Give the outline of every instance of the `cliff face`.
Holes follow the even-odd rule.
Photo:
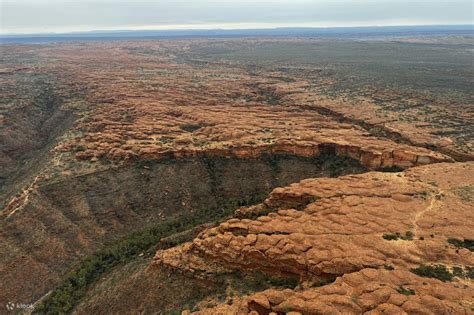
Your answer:
[[[471,249],[454,246],[474,239],[472,199],[464,194],[469,190],[472,194],[474,163],[451,164],[439,164],[411,169],[402,173],[381,173],[373,172],[330,179],[307,179],[284,188],[276,188],[261,205],[237,210],[236,217],[203,232],[192,242],[173,249],[157,252],[154,264],[161,265],[199,275],[225,270],[256,270],[278,277],[292,277],[298,279],[300,290],[285,292],[267,291],[245,299],[238,308],[246,312],[254,310],[260,313],[281,312],[286,304],[292,310],[309,314],[316,314],[334,311],[347,312],[362,312],[387,310],[393,312],[424,310],[442,314],[444,310],[467,312],[472,302],[472,287],[462,285],[471,276],[474,257]],[[441,264],[448,274],[457,273],[457,280],[452,284],[445,284],[438,280],[431,280],[425,285],[426,280],[408,271]],[[334,280],[334,283],[319,289],[310,288]],[[405,292],[402,287],[414,290]],[[440,289],[445,293],[437,294]]]
[[[76,124],[75,129],[79,133],[56,146],[56,151],[73,153],[76,159],[93,162],[103,159],[118,162],[138,160],[158,160],[170,157],[180,158],[193,156],[256,157],[263,154],[286,153],[309,157],[325,153],[346,155],[361,162],[365,166],[372,169],[397,167],[403,169],[414,166],[454,160],[447,155],[419,146],[415,146],[375,135],[352,121],[342,122],[336,117],[315,111],[312,107],[302,106],[308,103],[307,82],[303,80],[284,84],[267,74],[256,78],[239,69],[232,69],[233,75],[229,76],[224,69],[200,69],[184,66],[178,70],[173,63],[159,66],[168,75],[154,74],[153,80],[160,80],[159,89],[152,89],[139,80],[139,74],[128,70],[122,74],[128,80],[111,79],[93,90],[90,97],[97,103],[93,108],[90,115]],[[261,97],[269,92],[276,101],[270,105]],[[134,61],[142,67],[150,67],[149,61],[138,58]],[[118,88],[122,93],[113,93]],[[195,82],[199,76],[199,85]]]
[[[339,160],[333,156],[325,160],[317,160],[287,155],[276,155],[261,159],[241,158],[195,158],[129,165],[78,176],[67,177],[56,182],[44,183],[40,182],[7,207],[3,214],[3,218],[0,250],[5,254],[0,258],[2,279],[0,286],[0,299],[8,301],[16,297],[34,301],[46,292],[81,257],[98,250],[104,245],[116,239],[174,217],[210,209],[217,209],[255,202],[276,187],[300,180],[310,174],[314,176],[329,176],[366,171],[357,161]],[[331,166],[338,161],[338,170]]]

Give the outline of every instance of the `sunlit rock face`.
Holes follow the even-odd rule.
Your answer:
[[[277,277],[297,278],[301,289],[281,291],[270,290],[239,300],[231,306],[222,306],[222,309],[264,313],[279,312],[287,305],[293,310],[306,314],[333,312],[357,313],[370,311],[411,312],[417,311],[441,313],[448,311],[466,313],[472,302],[472,289],[469,285],[474,259],[471,249],[456,246],[455,240],[472,240],[474,236],[472,223],[473,209],[472,200],[453,187],[473,188],[474,163],[439,164],[415,168],[399,173],[372,172],[335,178],[307,179],[283,188],[276,188],[261,205],[236,210],[235,217],[201,233],[194,241],[165,251],[158,251],[149,272],[153,272],[153,266],[164,266],[197,275],[246,270],[256,270]],[[413,270],[424,266],[442,265],[453,283],[423,278]],[[319,288],[311,288],[335,280],[335,283]],[[208,314],[219,309],[209,309]]]

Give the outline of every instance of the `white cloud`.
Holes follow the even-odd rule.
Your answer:
[[[0,29],[1,33],[14,32],[64,32],[102,29],[106,30],[121,29],[138,29],[152,27],[156,29],[169,28],[194,28],[238,25],[242,28],[247,25],[303,26],[307,25],[322,26],[346,26],[424,24],[472,24],[473,19],[472,0],[464,0],[329,0],[190,0],[89,0],[85,1],[75,0],[0,0]]]

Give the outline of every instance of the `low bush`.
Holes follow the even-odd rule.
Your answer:
[[[454,276],[444,265],[420,265],[419,267],[410,269],[411,272],[419,276],[424,277],[434,278],[440,280],[444,282],[453,280]]]
[[[414,295],[416,294],[415,290],[409,288],[405,288],[402,286],[401,286],[397,289],[396,290],[397,292],[404,295]]]
[[[408,231],[404,234],[406,235],[402,235],[398,232],[397,232],[394,234],[386,233],[388,234],[383,234],[382,238],[383,237],[386,240],[399,240],[397,239],[406,240],[413,240],[413,233],[410,231]]]
[[[448,243],[449,243],[459,248],[465,248],[472,252],[474,251],[474,240],[466,239],[462,240],[454,239],[448,239]]]
[[[395,269],[392,265],[386,264],[384,264],[384,269],[387,270],[394,270]]]

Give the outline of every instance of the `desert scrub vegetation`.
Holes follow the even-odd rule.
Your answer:
[[[76,269],[70,272],[68,276],[40,303],[34,309],[34,314],[60,314],[69,313],[84,296],[87,290],[98,279],[119,264],[128,262],[141,253],[152,256],[157,245],[163,249],[168,248],[193,239],[196,233],[184,233],[188,230],[209,222],[216,222],[221,219],[232,214],[232,211],[240,205],[251,205],[247,202],[262,202],[263,198],[259,201],[257,197],[243,200],[230,200],[215,208],[211,208],[180,216],[158,224],[157,225],[135,233],[117,241],[96,253],[82,260]]]
[[[266,216],[272,212],[274,212],[277,210],[269,208],[264,208],[266,209],[260,209],[257,211],[250,211],[242,213],[237,213],[235,216],[238,218],[243,219],[247,219],[254,220],[262,216]]]
[[[218,281],[228,287],[232,288],[233,294],[240,296],[250,294],[268,289],[268,288],[293,289],[298,286],[299,282],[297,278],[291,277],[283,277],[279,278],[270,276],[260,272],[244,273],[240,271],[236,271],[232,273],[226,273],[218,275],[217,276]]]
[[[392,265],[386,264],[384,264],[384,269],[387,270],[394,270],[395,269]]]
[[[385,240],[405,240],[409,241],[413,240],[413,233],[410,231],[408,231],[404,234],[406,235],[402,235],[398,232],[397,232],[393,234],[387,233],[382,236]]]
[[[380,168],[381,173],[382,172],[393,173],[397,173],[403,171],[403,168],[402,168],[398,166],[392,166],[390,167],[386,167]]]
[[[444,282],[453,280],[454,276],[447,268],[446,266],[440,264],[438,265],[421,265],[418,267],[410,269],[411,272],[419,276],[424,277],[434,278],[440,280]]]
[[[452,244],[453,245],[458,248],[465,248],[472,252],[474,251],[474,240],[466,239],[462,240],[454,239],[450,238],[449,240],[448,238],[448,243]]]
[[[203,127],[203,125],[197,124],[185,124],[180,126],[180,129],[185,131],[191,133]]]
[[[310,204],[315,202],[321,199],[321,197],[317,196],[312,196],[300,203],[299,205],[293,206],[294,209],[302,211],[303,210]]]
[[[414,295],[416,294],[415,290],[408,288],[406,288],[402,286],[401,286],[395,290],[397,291],[397,292],[404,295]]]
[[[474,267],[465,267],[465,269],[462,269],[464,268],[458,266],[454,266],[452,269],[452,272],[454,276],[464,279],[470,279],[470,280],[474,279]]]
[[[273,277],[258,271],[250,272],[235,271],[233,272],[215,273],[210,280],[214,288],[210,294],[202,294],[202,292],[196,292],[196,295],[184,305],[177,309],[171,310],[177,314],[181,314],[182,310],[187,309],[197,313],[202,307],[211,307],[215,306],[215,302],[223,303],[226,301],[231,302],[235,296],[242,296],[249,295],[272,288],[281,289],[296,289],[299,283],[298,279],[293,277]],[[322,284],[323,285],[332,282],[332,280]],[[212,301],[207,303],[204,301]],[[165,314],[173,314],[169,312]]]
[[[258,158],[267,164],[276,175],[280,172],[280,162],[290,159],[295,159],[301,161],[307,161],[312,163],[318,169],[324,172],[330,177],[337,177],[346,174],[349,170],[353,173],[360,173],[368,170],[367,168],[360,164],[360,162],[345,155],[337,155],[334,148],[329,148],[327,152],[323,152],[319,155],[310,158],[298,156],[293,154],[287,153],[270,154],[266,153],[263,154]]]
[[[470,202],[474,201],[474,184],[470,184],[472,185],[468,185],[451,189],[452,192],[459,196],[462,201],[466,203],[470,203]]]

